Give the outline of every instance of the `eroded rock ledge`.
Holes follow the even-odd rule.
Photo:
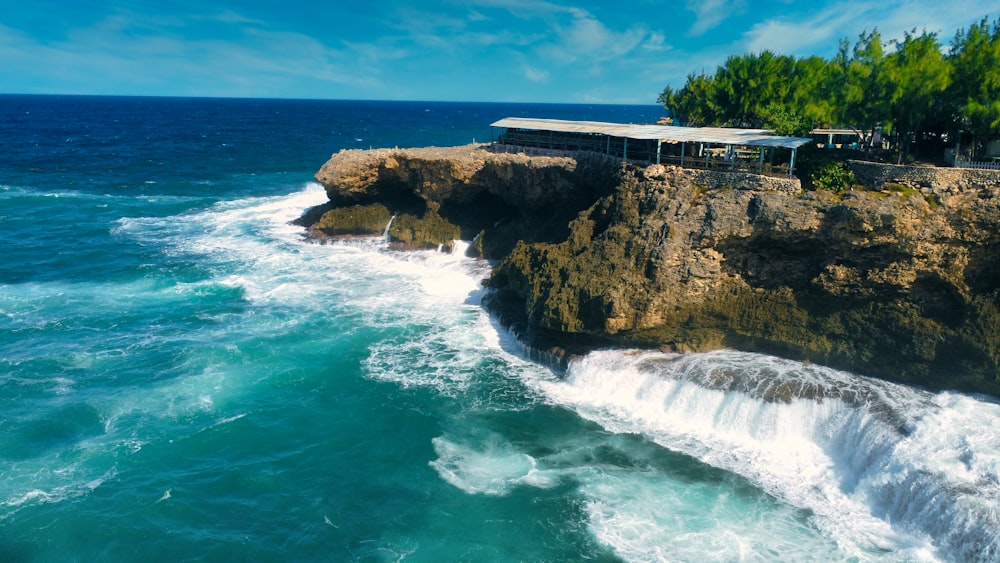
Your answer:
[[[346,150],[336,154],[319,170],[315,178],[326,187],[330,203],[306,214],[301,221],[315,238],[380,233],[393,215],[397,215],[388,233],[393,244],[406,248],[433,248],[449,244],[460,235],[463,240],[476,239],[476,250],[484,256],[497,257],[505,255],[517,240],[533,241],[559,241],[567,236],[569,219],[614,188],[616,172],[615,161],[596,155],[578,157],[562,156],[528,156],[521,154],[498,154],[489,150],[489,145],[469,145],[460,147],[404,149]]]
[[[657,166],[641,168],[596,156],[535,156],[495,154],[482,145],[441,149],[345,151],[334,156],[316,175],[330,196],[330,204],[306,214],[302,220],[318,238],[354,232],[380,234],[392,212],[400,213],[389,232],[400,246],[434,246],[455,233],[478,241],[477,252],[499,261],[486,284],[496,290],[488,306],[508,324],[550,346],[630,345],[690,351],[727,347],[765,352],[939,389],[948,388],[1000,394],[1000,229],[1000,181],[966,185],[924,186],[919,190],[889,183],[882,191],[853,191],[845,195],[801,190],[797,181]],[[349,218],[379,212],[367,231]]]

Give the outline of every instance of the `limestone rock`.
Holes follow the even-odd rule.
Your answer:
[[[851,192],[845,195],[759,188],[704,188],[686,171],[661,168],[623,171],[617,190],[594,203],[573,222],[566,241],[556,244],[518,245],[495,269],[489,285],[522,301],[528,323],[554,333],[588,333],[622,345],[667,346],[678,351],[705,350],[724,346],[761,351],[853,370],[860,373],[937,388],[954,388],[999,393],[1000,334],[988,327],[1000,327],[1000,273],[999,186],[961,191],[939,200],[916,191],[911,193]]]
[[[852,370],[859,373],[933,387],[1000,393],[1000,180],[1000,175],[921,171],[894,182],[904,171],[863,166],[875,189],[843,193],[803,191],[797,180],[656,165],[639,167],[594,155],[531,156],[498,153],[476,145],[464,147],[340,152],[316,176],[326,187],[331,203],[304,216],[303,224],[321,224],[329,210],[381,205],[384,213],[404,213],[415,218],[410,232],[430,233],[422,241],[405,243],[410,247],[445,243],[457,233],[468,240],[476,237],[476,253],[499,260],[486,284],[494,290],[487,304],[506,323],[566,358],[578,346],[607,345],[645,346],[684,351],[729,347],[766,352]],[[390,232],[400,244],[404,236]]]
[[[577,212],[614,187],[617,162],[597,154],[574,158],[567,156],[531,156],[491,151],[489,145],[468,145],[459,147],[434,147],[406,149],[344,150],[332,156],[316,174],[316,179],[325,186],[330,201],[323,209],[339,209],[376,204],[384,206],[392,212],[409,215],[425,225],[403,235],[407,220],[396,222],[389,233],[393,241],[410,248],[449,246],[458,235],[468,240],[482,233],[476,249],[485,256],[495,258],[507,254],[517,240],[537,241],[559,239],[566,236],[568,223]],[[300,222],[307,226],[315,224],[319,211],[306,212]],[[380,234],[373,229],[369,234]]]

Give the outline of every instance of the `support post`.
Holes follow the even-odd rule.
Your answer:
[[[764,159],[765,147],[763,147],[763,146],[759,148],[759,163],[758,161],[759,167],[758,172],[762,174],[763,172]]]
[[[622,159],[627,161],[628,139],[627,137],[624,137],[623,155]]]
[[[797,148],[792,148],[792,152],[790,161],[789,178],[793,177],[796,158]]]
[[[684,162],[684,158],[686,150],[686,142],[681,143],[682,147],[680,159],[680,164],[683,168]]]
[[[661,148],[662,140],[658,139],[657,142],[657,147],[656,164],[660,164],[661,162]]]

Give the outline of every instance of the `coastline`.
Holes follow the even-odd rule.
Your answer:
[[[934,389],[953,389],[999,395],[1000,335],[988,328],[1000,322],[995,296],[1000,278],[996,271],[1000,208],[1000,181],[990,184],[992,176],[948,171],[954,178],[943,183],[902,167],[881,173],[881,185],[842,194],[802,190],[798,182],[740,173],[695,171],[671,166],[642,166],[592,154],[492,152],[488,144],[458,147],[344,152],[334,155],[317,174],[331,201],[326,207],[305,213],[302,222],[314,237],[338,236],[334,229],[381,235],[389,217],[395,217],[386,233],[398,248],[445,248],[455,237],[474,241],[470,252],[497,262],[486,284],[493,292],[483,306],[537,353],[564,367],[568,359],[595,349],[633,347],[684,352],[725,348],[766,353]],[[343,221],[377,209],[378,219],[347,226]]]

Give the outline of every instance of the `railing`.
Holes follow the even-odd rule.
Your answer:
[[[789,176],[789,169],[788,164],[775,165],[765,162],[761,165],[757,158],[747,159],[739,158],[732,160],[728,160],[721,156],[691,156],[661,155],[660,163],[666,165],[677,165],[685,168],[731,172],[740,172],[785,178]],[[583,155],[619,160],[621,156],[609,155],[602,151],[592,150],[568,150],[496,142],[491,145],[490,150],[496,153],[521,153],[531,156],[552,156],[578,158]],[[630,150],[628,161],[643,164],[655,164],[655,155],[644,154],[639,158],[635,158]]]
[[[986,161],[972,161],[956,159],[954,166],[957,168],[979,169],[986,170],[1000,170],[1000,160]]]

